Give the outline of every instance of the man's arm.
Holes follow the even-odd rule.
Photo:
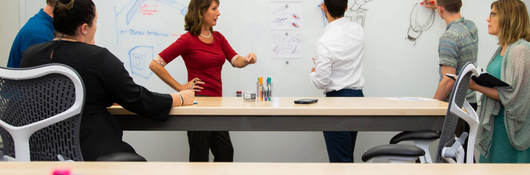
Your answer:
[[[451,91],[452,88],[455,81],[452,79],[446,76],[442,76],[437,89],[433,98],[438,100],[442,100],[442,101],[446,100]],[[456,68],[448,66],[441,65],[441,74],[443,75],[448,74],[452,74],[456,75]]]
[[[332,73],[332,64],[331,55],[329,52],[329,50],[322,45],[319,45],[318,50],[318,58],[314,59],[315,66],[310,74],[311,80],[317,89],[325,89],[331,82],[330,78],[329,78]]]

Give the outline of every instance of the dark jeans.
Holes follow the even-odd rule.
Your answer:
[[[323,131],[324,136],[329,159],[330,162],[353,162],[353,156],[357,135],[357,131]],[[339,91],[334,91],[326,93],[326,97],[364,97],[362,90],[343,89]]]
[[[190,150],[189,155],[189,162],[209,162],[209,154],[210,148],[214,158],[214,162],[233,162],[234,149],[233,148],[228,131],[187,131],[188,141]]]

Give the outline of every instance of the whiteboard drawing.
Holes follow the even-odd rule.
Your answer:
[[[272,16],[273,14],[272,23],[272,29],[275,30],[300,30],[301,28],[302,19],[301,15],[302,11],[302,2],[298,2],[294,1],[296,2],[273,2],[272,7]]]
[[[427,31],[433,26],[436,19],[436,11],[433,9],[426,8],[422,6],[421,6],[419,2],[416,2],[412,8],[410,14],[409,22],[409,26],[406,39],[410,41],[414,44],[415,46],[417,41],[425,31]]]
[[[140,7],[143,3],[143,0],[135,0],[132,6],[131,5],[131,9],[127,11],[126,22],[126,24],[130,24],[130,23],[132,19],[136,14],[140,8]]]
[[[298,58],[302,56],[302,32],[298,31],[274,31],[273,34],[273,58]]]
[[[140,12],[144,15],[153,15],[158,12],[157,7],[158,9],[159,4],[177,9],[183,16],[186,15],[187,11],[187,2],[185,2],[174,0],[163,0],[151,1],[154,2],[159,2],[154,4],[146,3],[144,2],[150,0],[132,0],[133,4],[129,10],[127,10],[127,24],[130,24],[130,22],[137,13]]]
[[[155,54],[159,52],[171,43],[184,32],[183,24],[182,20],[187,12],[187,6],[190,0],[113,0],[105,3],[115,2],[114,6],[115,38],[118,50],[117,55],[121,58],[130,58],[123,61],[130,73],[135,77],[143,79],[149,79],[152,74],[148,67],[150,62]]]
[[[346,12],[345,13],[345,17],[349,19],[350,21],[355,22],[359,24],[364,27],[365,25],[368,9],[364,6],[369,2],[373,0],[349,0],[348,4],[348,8]],[[325,27],[327,23],[328,22],[324,12],[322,12],[323,23]],[[325,2],[322,1],[324,0],[320,0],[318,3],[317,7],[320,8],[320,5]]]
[[[364,27],[365,26],[368,9],[364,6],[369,2],[373,0],[350,0],[349,2],[349,6],[345,14],[345,17],[349,18],[352,22],[355,22],[359,24]]]
[[[271,6],[272,8],[271,14],[272,18],[272,57],[275,58],[291,59],[296,58],[302,58],[302,45],[303,41],[302,28],[302,23],[303,1],[299,0],[292,0],[286,1],[272,0]]]
[[[147,67],[144,65],[148,65],[150,61],[154,56],[154,47],[152,46],[137,46],[132,48],[129,52],[130,69],[132,74],[139,76],[140,76],[147,79],[148,78],[152,75],[152,71]]]
[[[167,18],[166,14],[169,14],[169,17],[173,17],[174,21],[177,21],[177,18],[181,18],[180,16],[174,15],[175,10],[179,12],[180,15],[185,16],[187,12],[187,5],[190,0],[119,0],[114,9],[115,19],[117,24],[117,35],[150,35],[168,37],[170,33],[158,31],[160,28],[156,24],[162,24],[162,26],[167,26],[168,21],[162,21],[161,19]],[[149,23],[144,22],[140,24],[130,24],[134,21],[141,21],[148,18]],[[147,29],[151,30],[137,30],[141,28]],[[141,18],[136,20],[135,18]],[[118,40],[119,45],[119,37]]]

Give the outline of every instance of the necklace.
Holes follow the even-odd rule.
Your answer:
[[[212,34],[210,30],[207,35],[205,35],[201,33],[200,36],[201,37],[205,38],[206,39],[210,39],[212,36]]]
[[[67,36],[63,34],[60,33],[56,35],[58,36],[52,40],[57,41],[65,41],[76,42],[80,42],[79,40],[72,38],[74,37]]]
[[[73,38],[74,37],[66,36],[66,35],[61,33],[57,33],[57,37],[52,40],[55,41],[64,41],[77,42],[81,42],[79,41],[78,40]],[[50,56],[50,60],[54,59],[55,57],[55,50],[56,46],[54,43]]]
[[[77,42],[81,42],[79,41],[74,39],[66,38],[55,38],[52,40],[57,41],[64,41]]]

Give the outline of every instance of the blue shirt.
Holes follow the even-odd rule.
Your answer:
[[[19,67],[22,55],[27,48],[35,44],[46,42],[51,40],[55,37],[54,32],[53,21],[52,17],[47,14],[41,9],[36,15],[29,19],[27,23],[21,28],[16,37],[12,45],[7,66],[13,68],[17,68]]]

